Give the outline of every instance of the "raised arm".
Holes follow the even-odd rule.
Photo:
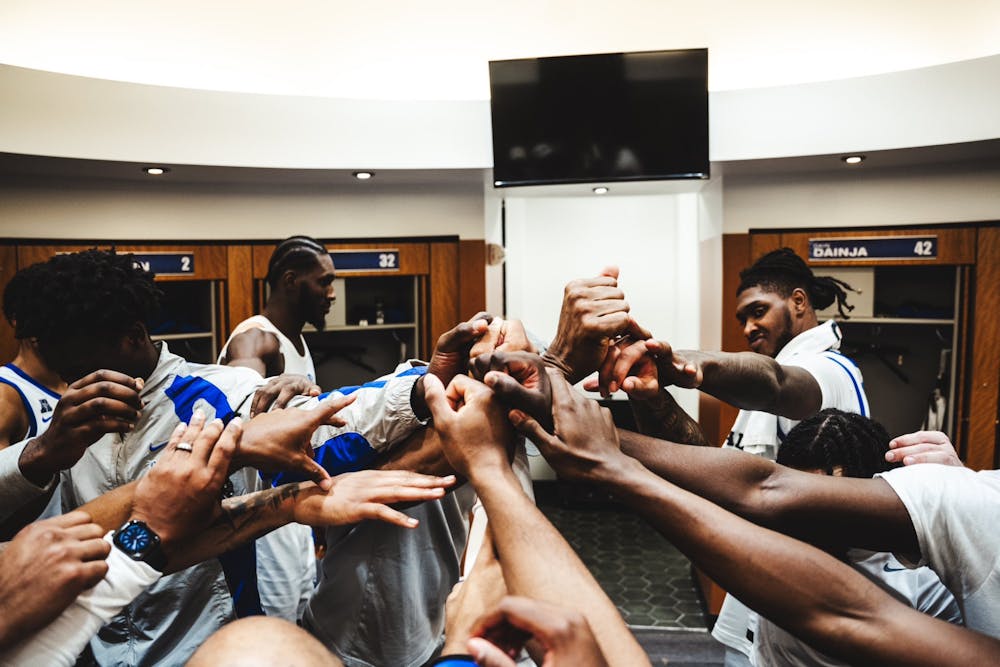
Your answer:
[[[917,541],[911,520],[903,504],[887,483],[879,479],[856,479],[810,475],[734,449],[680,445],[659,440],[624,430],[617,430],[622,452],[638,461],[655,474],[754,522],[816,544],[838,547],[858,547],[881,551],[912,553],[918,551]]]
[[[459,472],[470,479],[481,499],[488,516],[496,550],[510,593],[579,609],[585,615],[609,664],[634,667],[649,664],[647,657],[627,628],[619,613],[572,549],[525,494],[510,466],[506,445],[512,435],[503,410],[487,387],[470,378],[460,376],[451,381],[447,393],[435,377],[427,379],[427,399],[448,458]]]
[[[581,459],[594,473],[590,476],[634,509],[731,593],[774,622],[824,652],[854,664],[923,665],[961,665],[1000,659],[1000,641],[933,619],[902,604],[855,571],[819,549],[748,522],[706,500],[674,486],[617,449],[616,434],[607,411],[574,392],[561,379],[553,382],[555,435],[551,435],[524,413],[513,414],[520,431],[536,442],[560,473],[579,474]],[[689,447],[690,452],[711,452],[715,450]],[[783,563],[777,570],[771,564]]]

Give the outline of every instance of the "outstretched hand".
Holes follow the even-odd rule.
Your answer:
[[[222,488],[227,478],[231,461],[239,445],[243,421],[237,416],[225,428],[221,420],[216,419],[206,424],[204,413],[196,409],[189,424],[179,424],[175,429],[166,447],[149,471],[137,484],[132,506],[132,518],[143,521],[159,536],[164,552],[170,555],[171,548],[207,528],[218,513]]]
[[[239,451],[234,460],[236,467],[251,466],[266,473],[283,472],[299,472],[322,485],[330,476],[323,467],[313,459],[311,436],[316,429],[323,425],[343,426],[346,422],[335,414],[355,401],[356,395],[346,397],[332,396],[320,402],[312,409],[290,408],[274,410],[257,416],[244,424]]]
[[[630,325],[629,306],[622,291],[618,287],[618,267],[607,267],[595,278],[574,280],[566,286],[556,335],[546,353],[546,360],[561,370],[572,383],[578,382],[598,368],[615,339],[626,333]]]
[[[509,416],[514,427],[537,446],[545,458],[562,478],[587,481],[600,481],[615,465],[628,458],[621,451],[617,433],[609,410],[574,390],[558,371],[550,368],[547,372],[552,386],[552,411],[555,433],[550,434],[534,419],[521,410],[511,410]]]
[[[647,400],[655,398],[662,388],[672,385],[688,388],[696,388],[702,383],[702,373],[697,365],[675,353],[669,343],[650,338],[634,341],[627,337],[610,347],[600,368],[598,377],[587,381],[583,386],[587,391],[600,391],[605,397],[622,388],[632,399]]]
[[[21,530],[0,554],[0,649],[5,648],[51,622],[82,593],[102,580],[108,571],[106,559],[110,551],[110,544],[101,538],[105,531],[91,520],[87,512],[75,511],[54,518],[35,522]]]
[[[461,375],[454,378],[446,390],[436,376],[427,375],[426,380],[426,399],[447,460],[458,473],[468,478],[473,471],[495,470],[497,466],[509,467],[512,430],[506,417],[506,413],[487,386],[467,376]]]
[[[890,462],[901,462],[905,465],[912,465],[922,463],[934,463],[955,466],[964,466],[948,436],[944,433],[939,431],[919,431],[897,437],[891,440],[889,444],[890,449],[885,456],[886,460]]]
[[[439,477],[404,471],[388,471],[366,470],[338,475],[330,480],[329,487],[324,493],[309,493],[301,495],[296,500],[293,512],[294,520],[299,523],[316,526],[346,525],[369,519],[379,520],[411,529],[419,524],[416,519],[388,506],[392,503],[404,503],[421,502],[441,498],[456,481],[455,476]]]
[[[299,395],[315,397],[320,395],[322,389],[305,375],[286,373],[269,379],[266,384],[255,392],[249,414],[250,418],[267,412],[272,409],[278,409],[285,408],[291,399]]]
[[[468,642],[468,650],[480,667],[514,667],[516,658],[529,640],[535,639],[544,652],[544,667],[607,667],[607,662],[586,619],[580,612],[563,608],[549,603],[516,596],[506,596],[493,611],[485,615],[478,621]]]
[[[538,421],[547,431],[552,432],[551,385],[544,360],[536,354],[525,352],[495,352],[477,357],[472,363],[472,375],[492,389],[498,399],[508,407],[520,409]]]

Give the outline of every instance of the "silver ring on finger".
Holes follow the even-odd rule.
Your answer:
[[[181,442],[177,444],[176,448],[178,451],[193,452],[193,447],[191,443],[185,442]]]

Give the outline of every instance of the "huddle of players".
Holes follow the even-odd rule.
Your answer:
[[[816,276],[787,250],[767,255],[743,274],[737,312],[753,353],[674,352],[631,319],[615,271],[567,285],[558,334],[544,356],[535,355],[518,324],[478,315],[442,337],[428,366],[411,362],[369,385],[316,396],[300,329],[307,320],[320,325],[332,297],[333,266],[321,245],[301,236],[280,244],[269,267],[271,298],[262,316],[237,328],[222,359],[230,368],[191,365],[150,340],[144,327],[157,298],[155,284],[126,258],[95,251],[59,257],[19,273],[5,293],[5,310],[23,346],[10,372],[60,400],[55,411],[17,422],[3,417],[9,447],[0,453],[0,502],[11,535],[58,485],[59,511],[96,503],[97,525],[125,535],[154,488],[171,474],[163,460],[183,469],[192,439],[203,438],[210,462],[227,436],[239,443],[224,465],[231,499],[210,495],[207,532],[218,537],[210,548],[194,538],[170,539],[166,561],[115,542],[114,548],[157,572],[132,582],[136,595],[104,610],[77,650],[108,620],[88,647],[97,663],[181,664],[203,644],[217,664],[242,645],[239,662],[267,652],[249,648],[237,622],[226,629],[237,641],[207,638],[233,618],[262,612],[299,621],[346,664],[422,665],[440,649],[438,639],[447,622],[448,652],[472,650],[480,664],[507,664],[532,634],[554,664],[646,664],[646,659],[611,604],[570,549],[533,506],[509,466],[517,432],[530,437],[561,476],[603,485],[638,512],[762,618],[728,599],[715,636],[757,664],[863,662],[942,664],[999,654],[997,641],[913,611],[857,573],[871,573],[913,606],[950,621],[959,619],[985,635],[1000,636],[995,550],[981,540],[998,490],[996,475],[925,464],[887,472],[888,437],[865,417],[868,409],[857,368],[836,351],[841,337],[834,322],[819,325],[814,310],[844,298],[842,285]],[[704,438],[663,388],[672,384],[704,390],[743,409],[724,449],[692,447]],[[410,496],[373,495],[348,513],[335,493],[363,468],[459,474],[471,483],[444,495],[449,478],[409,476]],[[657,438],[617,430],[603,411],[568,386],[598,370],[589,388],[628,393],[642,429]],[[489,534],[468,580],[444,607],[466,545],[473,493],[477,493],[489,518]],[[948,442],[937,433],[899,437],[890,456],[958,462]],[[307,529],[288,525],[254,541],[259,533],[300,517],[328,527],[320,584],[311,597],[313,564]],[[374,503],[427,499],[400,516]],[[101,505],[105,490],[132,487],[128,499]],[[21,414],[43,408],[20,383]],[[420,525],[412,531],[370,520],[353,526],[359,516]],[[822,547],[822,551],[742,520],[735,514]],[[259,508],[283,502],[293,507],[278,518]],[[930,567],[906,570],[889,552]],[[775,458],[796,468],[827,474],[823,479],[771,463]],[[294,393],[296,409],[265,411],[271,401],[284,406]],[[180,562],[202,564],[160,579]],[[22,659],[38,649],[28,641],[17,655]],[[265,385],[261,377],[297,370]],[[39,432],[44,423],[59,427],[55,436]],[[270,636],[257,625],[246,636]],[[582,617],[552,604],[579,608]]]

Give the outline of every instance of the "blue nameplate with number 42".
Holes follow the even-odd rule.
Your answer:
[[[937,236],[911,237],[890,237],[846,238],[809,239],[809,260],[814,262],[831,261],[877,261],[915,259],[921,260],[936,259],[938,252]]]
[[[350,251],[334,250],[329,253],[338,274],[356,272],[399,272],[399,251],[395,249],[377,249],[375,250],[366,250]]]

